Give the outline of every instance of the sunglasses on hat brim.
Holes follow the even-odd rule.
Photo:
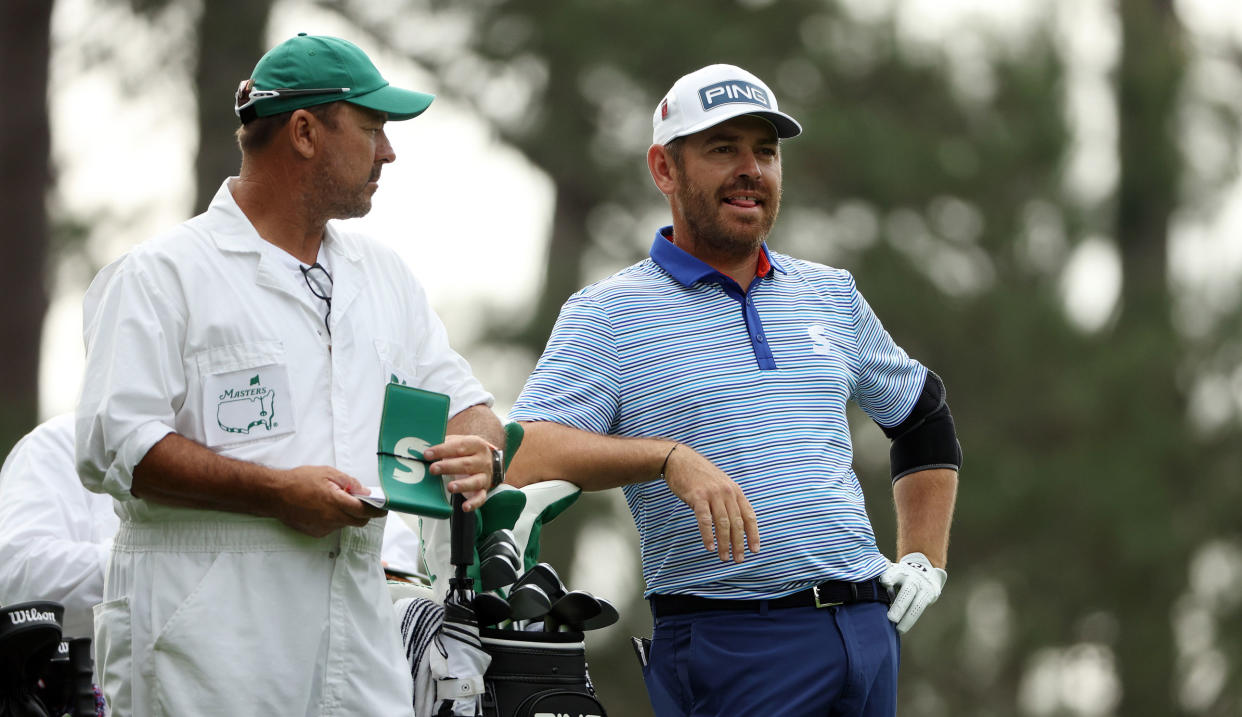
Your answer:
[[[281,97],[292,97],[313,95],[347,93],[352,89],[347,87],[297,89],[293,88],[280,88],[264,90],[254,89],[254,79],[247,79],[240,83],[235,96],[235,114],[242,120],[243,125],[258,116],[253,106],[259,101]]]

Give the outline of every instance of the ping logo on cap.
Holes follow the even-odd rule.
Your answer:
[[[767,93],[764,89],[754,84],[740,80],[727,80],[702,87],[698,92],[703,109],[707,111],[721,105],[733,103],[741,103],[754,104],[771,110]]]

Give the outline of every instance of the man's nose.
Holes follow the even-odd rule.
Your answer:
[[[735,176],[740,177],[747,177],[753,179],[759,179],[762,175],[762,170],[757,156],[753,151],[743,150],[738,155],[739,159],[737,167],[735,169]]]
[[[381,130],[379,134],[379,140],[376,147],[376,159],[377,163],[391,163],[395,161],[396,157],[395,152],[385,132]]]

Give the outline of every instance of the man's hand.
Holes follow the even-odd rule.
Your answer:
[[[748,545],[751,553],[759,553],[760,541],[756,515],[739,485],[706,458],[684,444],[678,444],[668,456],[664,471],[665,480],[671,491],[694,510],[704,547],[709,551],[715,549],[721,561],[729,560],[730,552],[735,563],[743,562],[744,548]]]
[[[276,494],[279,502],[273,509],[274,516],[287,526],[313,537],[322,537],[344,526],[362,527],[371,519],[385,515],[386,511],[374,507],[359,500],[351,494],[369,494],[368,490],[356,479],[334,468],[326,466],[303,466],[282,472],[284,478],[281,488]]]
[[[906,554],[898,563],[893,563],[878,579],[882,585],[897,592],[887,615],[889,620],[895,623],[898,631],[903,634],[913,626],[926,608],[937,600],[947,579],[947,571],[934,567],[920,551]]]
[[[424,458],[435,462],[428,468],[433,475],[452,477],[446,488],[451,493],[463,493],[467,499],[462,509],[470,511],[480,506],[485,502],[493,480],[492,470],[493,464],[492,455],[493,445],[478,435],[449,435],[443,443],[423,450]]]

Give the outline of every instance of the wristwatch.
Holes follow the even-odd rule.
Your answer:
[[[503,451],[493,446],[489,446],[492,458],[492,481],[489,490],[494,490],[504,482],[504,470]]]

